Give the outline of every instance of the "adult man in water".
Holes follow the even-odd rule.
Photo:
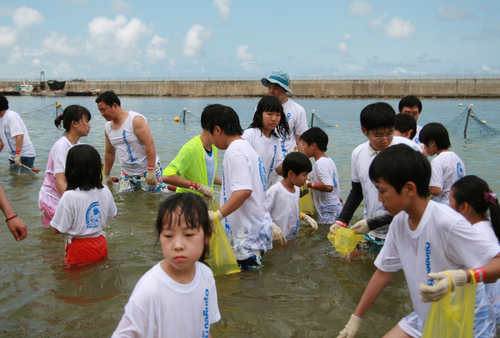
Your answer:
[[[420,100],[416,97],[412,95],[408,95],[401,99],[398,106],[399,113],[403,114],[412,115],[417,123],[422,109],[422,104]],[[417,129],[416,134],[412,140],[416,143],[420,145],[419,138],[420,131],[422,127],[417,125]]]
[[[300,141],[300,137],[308,128],[305,111],[303,107],[287,97],[287,92],[293,94],[289,87],[290,82],[288,73],[280,71],[273,71],[271,75],[267,78],[262,78],[261,83],[268,88],[268,94],[277,97],[283,106],[284,112],[291,132],[285,137],[284,135],[281,142],[283,154],[285,156],[297,145],[299,152],[302,148],[302,144]]]
[[[25,125],[19,114],[9,109],[9,104],[4,95],[0,94],[0,151],[2,151],[5,146],[7,150],[10,164],[10,171],[16,171],[20,167],[20,172],[30,172],[34,165],[35,155],[35,151],[27,130]]]
[[[106,91],[98,96],[96,102],[101,115],[108,121],[105,126],[105,134],[106,142],[104,175],[106,185],[111,186],[113,182],[110,173],[115,160],[115,154],[118,150],[118,156],[122,169],[120,181],[120,192],[130,192],[141,189],[147,192],[168,192],[167,186],[163,184],[161,174],[162,170],[160,161],[156,154],[154,141],[146,119],[143,115],[135,112],[122,109],[120,101],[117,95],[111,91]]]

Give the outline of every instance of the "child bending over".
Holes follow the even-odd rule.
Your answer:
[[[283,164],[283,180],[270,188],[266,193],[266,197],[273,224],[273,241],[279,244],[286,244],[287,240],[297,237],[301,219],[311,227],[307,230],[313,234],[317,229],[317,224],[315,220],[309,216],[299,212],[300,189],[306,182],[308,173],[313,169],[310,161],[304,154],[296,152],[292,152],[285,157]]]
[[[361,324],[362,318],[393,278],[395,272],[403,268],[413,306],[414,312],[402,319],[385,337],[420,337],[430,306],[429,302],[438,301],[446,295],[450,286],[447,274],[442,270],[448,270],[452,283],[452,290],[469,282],[471,277],[469,269],[474,269],[473,273],[477,276],[477,282],[490,282],[500,277],[500,247],[487,239],[477,231],[459,214],[449,207],[428,199],[431,173],[430,164],[422,153],[411,151],[407,145],[396,145],[385,150],[375,158],[369,169],[369,176],[378,190],[378,198],[388,213],[394,216],[384,245],[375,261],[376,271],[372,277],[353,315],[338,337],[354,337]],[[474,333],[475,337],[494,337],[496,323],[488,320],[487,312],[493,309],[485,296],[482,284],[477,285]]]
[[[141,277],[135,287],[125,308],[125,312],[112,337],[210,337],[210,325],[219,321],[221,317],[218,309],[217,294],[214,276],[209,267],[204,264],[209,252],[209,241],[212,231],[205,204],[200,196],[189,193],[178,193],[168,197],[160,205],[156,225],[157,236],[165,259],[157,264]]]

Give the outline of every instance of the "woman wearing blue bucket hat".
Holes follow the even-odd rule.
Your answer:
[[[283,107],[286,118],[289,125],[290,131],[287,135],[282,136],[281,145],[284,157],[297,145],[298,149],[301,150],[302,146],[300,141],[300,137],[308,128],[305,111],[303,107],[287,97],[287,92],[293,94],[289,87],[290,83],[290,78],[288,74],[282,71],[273,71],[269,77],[261,79],[261,83],[268,88],[268,94],[277,97],[280,101]],[[273,184],[279,181],[281,177],[276,174],[273,179]]]

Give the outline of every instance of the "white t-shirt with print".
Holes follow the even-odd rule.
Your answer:
[[[282,136],[281,144],[284,157],[291,151],[296,144],[296,137],[301,135],[308,130],[306,115],[304,108],[291,99],[289,97],[286,103],[282,104],[287,121],[289,125],[290,132],[287,134],[286,138]]]
[[[466,175],[465,166],[462,160],[452,151],[444,151],[435,157],[431,162],[432,173],[430,183],[430,187],[437,187],[441,188],[441,194],[437,196],[433,196],[432,199],[441,203],[449,204],[449,195],[452,185],[459,179]]]
[[[29,136],[25,125],[20,116],[15,112],[11,110],[6,110],[4,116],[0,118],[0,138],[8,154],[9,159],[13,161],[15,159],[16,143],[16,136],[23,135],[23,143],[20,155],[23,157],[35,157],[35,151],[32,143]]]
[[[296,192],[292,193],[285,188],[281,181],[267,190],[266,195],[267,202],[272,220],[283,232],[284,236],[289,238],[297,236],[300,225],[300,213],[299,209],[300,189],[294,186]]]
[[[370,179],[369,174],[369,169],[372,162],[375,157],[379,152],[372,150],[369,140],[367,142],[360,145],[353,151],[351,159],[351,173],[352,181],[360,184],[361,182],[364,202],[364,219],[381,215],[386,213],[381,202],[378,199],[378,190]],[[386,237],[387,230],[384,225],[384,228],[371,231],[369,234],[370,235],[383,239]]]
[[[310,177],[312,183],[322,183],[333,187],[333,192],[324,192],[316,190],[312,191],[315,206],[318,214],[317,219],[318,223],[325,224],[329,223],[330,224],[334,223],[342,211],[342,207],[339,198],[341,194],[337,168],[333,160],[328,157],[322,157],[316,161],[313,167]]]
[[[271,187],[271,180],[273,172],[275,172],[276,168],[280,166],[284,159],[283,154],[280,148],[280,140],[275,136],[271,134],[268,139],[258,128],[249,128],[244,131],[242,138],[249,142],[263,162],[266,169],[266,174],[267,188]]]
[[[390,146],[392,146],[398,144],[403,144],[407,145],[416,151],[422,153],[422,149],[421,148],[417,143],[410,140],[404,137],[398,136],[394,136]]]
[[[417,131],[413,139],[411,140],[414,142],[418,145],[421,146],[422,144],[419,139],[420,135],[420,130],[421,132],[422,127],[417,125]]]
[[[411,230],[408,223],[409,217],[407,213],[401,212],[395,216],[390,226],[385,243],[375,262],[377,268],[385,272],[394,272],[403,269],[414,308],[419,317],[419,328],[422,329],[431,303],[422,303],[418,288],[420,283],[427,285],[434,285],[435,281],[427,277],[428,273],[449,270],[478,268],[483,266],[496,256],[500,251],[498,244],[492,243],[476,230],[458,213],[448,206],[429,201],[424,213],[415,231]]]
[[[209,337],[210,325],[219,321],[221,317],[219,311],[216,286],[213,274],[209,267],[200,262],[196,262],[196,270],[194,280],[188,284],[181,284],[173,280],[161,267],[161,261],[143,275],[136,285],[125,308],[125,312],[114,333],[112,338],[129,337],[140,337],[144,338],[169,337],[175,338],[180,337]]]
[[[205,155],[205,159],[207,174],[207,187],[211,187],[214,181],[215,175],[215,161],[213,147],[212,150],[209,155],[209,153],[204,148]]]
[[[137,112],[129,111],[126,119],[117,130],[111,129],[111,121],[108,121],[105,125],[105,131],[111,144],[116,150],[122,170],[128,175],[141,175],[147,172],[148,162],[146,151],[146,146],[139,139],[135,133],[133,122],[134,118],[142,118],[147,122],[146,118]],[[158,156],[156,155],[155,164],[159,162]]]
[[[235,191],[246,190],[252,190],[251,194],[238,209],[222,220],[224,226],[237,260],[244,260],[253,256],[256,251],[272,249],[272,221],[270,216],[265,194],[267,185],[265,167],[257,153],[248,142],[241,138],[232,142],[226,150],[223,162],[223,173],[220,203],[221,207],[227,202]]]
[[[53,218],[49,224],[61,233],[65,233],[70,236],[83,236],[96,237],[103,234],[102,230],[106,225],[107,217],[115,217],[117,214],[117,209],[112,195],[108,187],[104,186],[101,190],[96,188],[87,191],[83,191],[79,189],[71,190],[66,190],[60,200]]]

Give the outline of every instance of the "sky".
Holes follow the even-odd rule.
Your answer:
[[[390,0],[367,1],[303,0],[194,0],[180,1],[160,0],[138,1],[116,0],[58,0],[12,1],[0,0],[0,78],[38,78],[41,70],[45,72],[46,79],[167,78],[239,78],[269,76],[273,70],[282,70],[294,77],[323,76],[374,76],[452,74],[500,74],[500,0],[459,1],[447,0],[400,1]]]

